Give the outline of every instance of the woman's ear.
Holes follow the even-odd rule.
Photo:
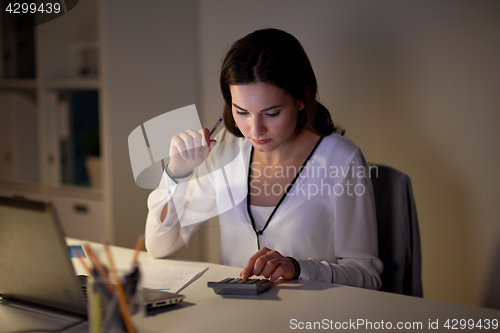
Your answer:
[[[297,101],[297,105],[296,103],[297,109],[297,110],[301,111],[302,110],[305,108],[305,104],[302,101],[298,100]]]
[[[311,90],[309,86],[307,86],[303,89],[305,89],[305,99],[303,100],[308,100],[310,96]],[[305,103],[299,100],[298,101],[298,110],[303,110],[305,107]]]

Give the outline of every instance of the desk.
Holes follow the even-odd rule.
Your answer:
[[[429,329],[429,322],[438,322],[440,332],[447,329],[443,326],[448,319],[472,319],[477,323],[479,319],[500,320],[500,311],[430,300],[326,283],[304,280],[282,282],[258,296],[234,297],[221,297],[207,287],[207,281],[219,281],[227,277],[238,277],[242,269],[214,264],[171,259],[153,259],[145,252],[141,252],[139,259],[142,265],[168,265],[209,267],[208,271],[201,277],[181,292],[187,297],[181,304],[152,311],[145,320],[146,328],[145,332],[203,333],[214,332],[268,332],[311,331],[299,329],[304,324],[318,322],[335,330],[335,324],[353,327],[357,321],[371,322],[374,332],[377,327],[386,327],[391,324],[393,331],[399,322],[408,325],[421,322],[422,331],[437,331]],[[117,262],[127,264],[131,261],[133,250],[113,246],[112,250]],[[70,333],[87,332],[87,325],[83,323],[64,332]],[[76,260],[75,268],[79,274],[84,273],[83,267]],[[356,327],[365,332],[371,327],[364,324]],[[77,240],[68,239],[68,244],[80,244]],[[480,330],[488,332],[500,332],[500,326],[497,330]],[[479,331],[467,329],[468,332]]]

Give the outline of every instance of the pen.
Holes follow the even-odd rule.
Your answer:
[[[210,132],[210,137],[213,134],[220,124],[222,122],[222,118],[220,118],[213,127]],[[200,151],[204,148],[203,146],[198,150]],[[209,142],[206,144],[209,145]]]

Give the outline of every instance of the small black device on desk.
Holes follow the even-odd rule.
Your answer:
[[[227,278],[219,282],[208,282],[207,286],[213,289],[216,294],[225,295],[257,295],[268,289],[273,283],[268,279],[249,279],[245,281],[240,278]]]

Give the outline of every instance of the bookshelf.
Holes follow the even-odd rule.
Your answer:
[[[67,235],[71,237],[101,241],[110,234],[106,217],[105,185],[101,181],[104,168],[101,137],[103,110],[101,100],[102,90],[99,63],[99,39],[98,14],[99,0],[79,1],[77,7],[54,20],[27,30],[13,33],[5,15],[0,16],[0,195],[54,202]]]
[[[133,248],[139,234],[143,233],[147,211],[147,198],[151,190],[138,187],[133,178],[128,149],[128,137],[131,131],[141,124],[165,112],[196,103],[196,88],[198,84],[196,69],[197,50],[195,43],[196,26],[195,21],[196,5],[194,1],[163,1],[147,7],[139,1],[82,0],[66,14],[33,29],[34,51],[34,75],[30,77],[11,77],[4,71],[5,62],[0,58],[0,94],[29,94],[36,112],[29,122],[36,125],[38,133],[30,144],[39,155],[30,158],[40,177],[34,180],[3,176],[2,172],[5,148],[12,148],[0,137],[0,195],[19,196],[55,202],[67,236],[101,242],[106,240],[113,244]],[[63,110],[67,92],[97,92],[101,165],[101,187],[66,184],[62,179],[61,148],[61,101]],[[186,258],[199,259],[201,254],[200,237],[192,239],[190,248],[180,254]],[[5,30],[0,21],[0,39]],[[16,126],[9,125],[9,133],[16,130]],[[81,51],[86,55],[75,58]],[[0,41],[0,55],[4,45]],[[7,135],[0,130],[0,136]]]

